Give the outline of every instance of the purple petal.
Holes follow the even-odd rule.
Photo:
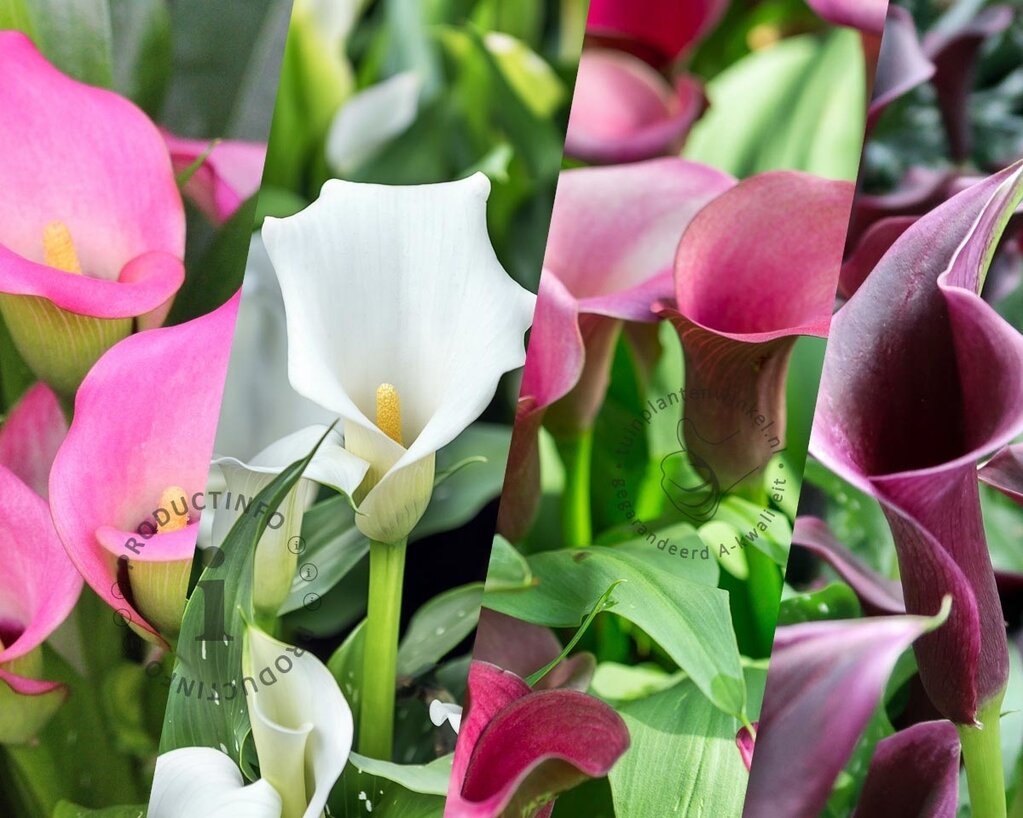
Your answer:
[[[796,519],[793,532],[792,544],[809,550],[828,563],[850,586],[857,595],[868,615],[905,613],[902,589],[898,582],[886,579],[861,561],[835,538],[824,521],[814,517],[802,516]]]
[[[1018,503],[1023,504],[1023,444],[1016,444],[1004,447],[981,468],[979,472],[980,479],[987,484],[997,489]]]
[[[887,0],[808,0],[808,3],[821,18],[834,24],[855,28],[866,33],[880,35],[884,27],[886,9],[888,5]]]
[[[873,95],[868,111],[867,128],[872,128],[887,105],[928,80],[935,74],[935,67],[927,57],[922,48],[914,21],[909,12],[899,6],[889,5],[874,82]]]
[[[871,225],[863,234],[852,253],[842,265],[839,286],[840,293],[847,298],[852,296],[891,246],[916,220],[916,216],[896,216],[881,220]]]
[[[958,804],[960,741],[955,727],[949,721],[932,721],[914,725],[877,743],[853,818],[902,818],[912,816],[919,818],[955,818]]]
[[[826,803],[835,779],[845,765],[878,704],[897,659],[909,645],[934,625],[934,619],[912,616],[892,616],[850,621],[817,622],[778,628],[775,638],[743,818],[817,818]]]

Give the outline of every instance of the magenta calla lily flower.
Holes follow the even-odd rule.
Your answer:
[[[792,545],[804,548],[827,562],[842,579],[852,588],[868,615],[898,614],[906,613],[901,585],[880,575],[864,563],[836,539],[824,521],[814,517],[802,516],[796,519],[793,530]]]
[[[0,33],[0,74],[7,78],[0,88],[0,185],[6,194],[0,201],[0,310],[23,357],[37,374],[63,395],[70,395],[93,362],[116,341],[130,333],[136,320],[142,329],[161,325],[184,278],[184,214],[170,159],[158,129],[134,104],[108,91],[85,86],[65,76],[46,61],[28,38],[18,32],[4,31]]]
[[[808,4],[823,19],[834,24],[854,28],[869,34],[882,35],[889,0],[808,0]]]
[[[525,678],[545,667],[560,655],[563,647],[551,629],[523,621],[484,607],[481,614],[473,651],[473,659],[491,664]],[[535,689],[569,688],[585,692],[588,688],[596,667],[594,654],[583,652],[564,659],[535,684]]]
[[[784,445],[785,418],[784,389],[789,357],[797,335],[827,336],[853,193],[853,185],[782,170],[751,177],[715,199],[693,219],[682,238],[675,260],[675,303],[662,303],[659,314],[670,319],[680,334],[685,358],[685,397],[684,442],[692,464],[724,491],[759,471]]]
[[[867,123],[868,130],[874,126],[884,109],[894,101],[931,78],[935,72],[935,67],[923,50],[913,18],[906,9],[889,4],[875,75],[872,98],[868,108]]]
[[[966,107],[976,79],[976,59],[982,45],[990,37],[1006,30],[1013,21],[1015,13],[1010,6],[992,6],[971,17],[965,25],[951,29],[939,28],[927,34],[923,41],[923,51],[936,68],[932,82],[937,92],[938,102],[949,141],[951,158],[958,162],[969,158],[971,143],[970,120]]]
[[[733,178],[709,167],[680,159],[664,158],[622,166],[568,170],[561,174],[554,207],[527,359],[500,514],[499,530],[513,540],[528,528],[540,492],[536,434],[547,410],[546,423],[555,434],[573,434],[591,427],[606,392],[611,356],[622,322],[655,322],[651,304],[672,294],[672,260],[681,235],[698,210],[734,184]]]
[[[575,690],[553,690],[533,691],[519,676],[484,662],[473,661],[469,674],[468,711],[462,717],[444,818],[495,818],[502,815],[519,815],[531,805],[538,805],[532,818],[548,818],[556,795],[589,778],[604,776],[629,746],[628,730],[620,716],[602,701]]]
[[[217,224],[222,224],[231,218],[241,205],[259,190],[266,153],[266,145],[261,143],[226,140],[214,144],[209,141],[181,138],[164,130],[163,134],[176,174],[186,171],[205,154],[204,160],[184,186],[184,192],[209,219]]]
[[[910,815],[919,818],[955,818],[957,812],[960,757],[960,740],[954,725],[945,720],[918,723],[877,743],[853,818],[903,818]]]
[[[0,465],[6,467],[44,499],[48,497],[48,482],[50,469],[57,451],[66,436],[68,425],[55,394],[45,384],[39,383],[30,388],[18,402],[0,427]]]
[[[892,616],[845,621],[815,622],[779,628],[776,632],[762,711],[756,738],[743,818],[816,818],[824,808],[835,779],[846,764],[880,700],[889,677],[900,655],[918,638],[941,623],[949,610],[945,601],[938,617]]]
[[[591,0],[587,21],[587,33],[629,49],[656,63],[669,63],[717,24],[727,7],[727,0],[689,0],[682,2],[675,0],[648,0],[642,4],[630,0]]]
[[[1022,163],[974,185],[920,220],[902,235],[833,321],[811,440],[811,452],[835,473],[880,501],[895,538],[907,610],[912,613],[931,613],[946,594],[955,600],[949,625],[921,640],[915,647],[922,683],[940,714],[959,724],[973,724],[979,708],[1001,695],[1007,679],[1008,663],[1005,630],[981,519],[976,462],[1023,431],[1023,338],[978,296],[996,239],[1020,195]]]
[[[980,469],[979,476],[982,481],[998,490],[1023,506],[1023,444],[1015,444],[1003,448]]]
[[[20,743],[29,739],[57,708],[66,694],[61,684],[41,680],[35,677],[42,668],[42,658],[37,649],[64,620],[74,607],[82,587],[82,578],[68,559],[54,530],[46,502],[6,467],[0,465],[0,555],[5,569],[0,574],[0,703],[0,742]]]
[[[700,82],[686,75],[679,76],[673,85],[646,63],[628,53],[607,49],[587,49],[581,56],[565,143],[566,155],[594,164],[609,164],[631,162],[679,153],[691,127],[706,107],[706,100]]]
[[[50,481],[50,503],[57,531],[70,557],[93,590],[144,637],[158,643],[177,633],[191,559],[194,551],[229,352],[232,331],[239,298],[238,294],[212,313],[180,325],[137,334],[119,343],[100,359],[79,388],[71,429],[53,464]]]

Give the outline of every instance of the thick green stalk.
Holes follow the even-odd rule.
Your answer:
[[[558,437],[556,441],[559,454],[564,465],[565,473],[565,481],[562,499],[562,528],[564,544],[568,547],[579,547],[591,544],[592,540],[591,506],[591,469],[593,438],[593,429],[588,429],[571,436]]]
[[[396,681],[396,667],[406,545],[406,541],[393,544],[370,541],[370,574],[366,631],[364,648],[359,731],[359,752],[373,758],[390,761],[392,755]]]
[[[52,814],[63,788],[48,747],[41,743],[36,746],[9,746],[4,748],[14,779],[12,788],[20,795],[25,811],[24,818],[47,818]]]
[[[958,729],[961,741],[963,762],[966,769],[968,788],[973,815],[988,818],[1006,818],[1006,801],[1000,737],[1000,711],[1004,690],[982,707],[977,716],[982,728],[959,725]]]

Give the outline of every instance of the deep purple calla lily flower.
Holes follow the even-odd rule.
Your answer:
[[[880,501],[895,538],[907,611],[931,614],[946,594],[954,598],[949,625],[921,640],[915,647],[922,683],[940,714],[959,724],[973,724],[980,708],[1001,694],[1007,680],[1008,664],[1005,630],[981,519],[976,462],[1023,431],[1023,338],[977,295],[998,236],[1021,195],[1022,163],[967,189],[907,229],[833,321],[811,441],[811,452],[834,472]]]
[[[1005,446],[980,469],[979,476],[982,481],[995,488],[1018,503],[1023,505],[1023,444]]]
[[[604,776],[629,746],[628,731],[620,716],[602,701],[575,690],[532,690],[519,676],[484,662],[473,661],[469,674],[468,709],[463,718],[455,753],[445,818],[496,818],[501,815],[517,815],[531,805],[540,805],[532,818],[548,818],[553,808],[553,797],[588,778]]]
[[[909,815],[918,818],[955,818],[958,805],[960,742],[956,729],[950,722],[943,720],[919,723],[880,741],[875,749],[853,818],[904,818]]]
[[[680,334],[685,357],[685,444],[697,471],[711,476],[721,492],[756,474],[785,444],[784,388],[789,357],[798,335],[827,336],[853,193],[853,185],[782,170],[751,177],[718,197],[695,217],[681,239],[675,261],[675,303],[661,303],[658,314],[671,320]]]
[[[776,633],[760,722],[758,727],[743,818],[816,818],[825,806],[834,781],[847,762],[879,702],[897,659],[915,640],[942,622],[941,618],[902,615],[846,621],[815,622],[779,628]],[[947,602],[941,612],[947,615]]]
[[[868,108],[867,125],[868,130],[874,126],[884,109],[894,101],[933,77],[936,69],[923,50],[913,18],[907,10],[895,5],[889,5],[887,13],[874,82],[872,98]]]

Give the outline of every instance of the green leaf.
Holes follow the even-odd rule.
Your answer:
[[[835,582],[820,590],[792,595],[781,600],[778,618],[778,625],[783,626],[807,622],[859,618],[862,614],[857,597],[847,584]]]
[[[113,82],[111,17],[108,0],[33,0],[27,7],[31,21],[34,40],[42,53],[61,71],[78,80],[92,85],[111,87]]]
[[[740,177],[775,169],[803,170],[827,177],[856,180],[865,116],[865,76],[862,52],[857,32],[838,28],[824,38],[811,35],[792,37],[742,58],[707,84],[710,110],[695,126],[684,151],[686,158],[705,163]]]
[[[110,0],[113,44],[113,87],[119,93],[129,98],[150,115],[155,117],[163,101],[170,78],[172,57],[172,39],[169,8],[163,0]]]
[[[279,507],[299,479],[318,448],[319,443],[307,457],[288,466],[273,481],[257,494],[246,513],[240,516],[219,547],[221,559],[211,558],[185,608],[160,746],[160,753],[183,747],[204,746],[224,750],[242,769],[243,747],[250,731],[245,692],[247,684],[242,677],[243,634],[248,623],[255,621],[252,599],[253,553],[273,510]],[[209,602],[219,596],[222,605]],[[222,611],[225,622],[216,621]]]
[[[65,801],[58,803],[53,814],[53,818],[146,818],[147,804],[117,806],[100,809],[90,809]]]
[[[505,590],[519,590],[530,587],[534,582],[528,562],[504,537],[497,535],[494,540],[490,556],[486,578],[485,589],[487,593]]]
[[[483,593],[483,583],[475,583],[443,592],[422,606],[413,616],[399,644],[397,662],[397,673],[403,676],[414,677],[433,667],[442,658],[472,633],[477,625]]]
[[[692,582],[657,567],[653,558],[644,558],[631,551],[592,545],[584,549],[541,553],[528,558],[538,584],[529,590],[486,593],[483,605],[522,620],[551,627],[577,627],[609,585],[617,581],[624,581],[615,591],[613,612],[638,625],[657,642],[715,704],[727,713],[738,714],[744,710],[745,696],[738,650],[731,623],[726,592]]]
[[[651,663],[636,665],[627,665],[614,662],[601,662],[596,668],[591,684],[591,692],[602,699],[615,703],[644,698],[672,687],[686,677],[682,672],[670,674],[659,666]]]
[[[618,709],[631,735],[631,747],[608,773],[618,818],[668,818],[672,816],[741,816],[748,776],[735,743],[738,726],[735,719],[714,707],[691,680],[683,680],[673,687],[645,698],[624,703]]]
[[[26,0],[0,0],[0,29],[21,31],[33,38],[34,31]]]
[[[349,762],[360,771],[397,783],[407,790],[422,794],[446,796],[452,767],[452,755],[446,755],[427,764],[417,765],[404,765],[365,757],[353,752],[349,758]]]
[[[362,676],[366,621],[364,618],[351,632],[342,644],[337,648],[328,661],[327,666],[341,689],[352,711],[358,728],[357,720],[361,709],[360,687]]]

